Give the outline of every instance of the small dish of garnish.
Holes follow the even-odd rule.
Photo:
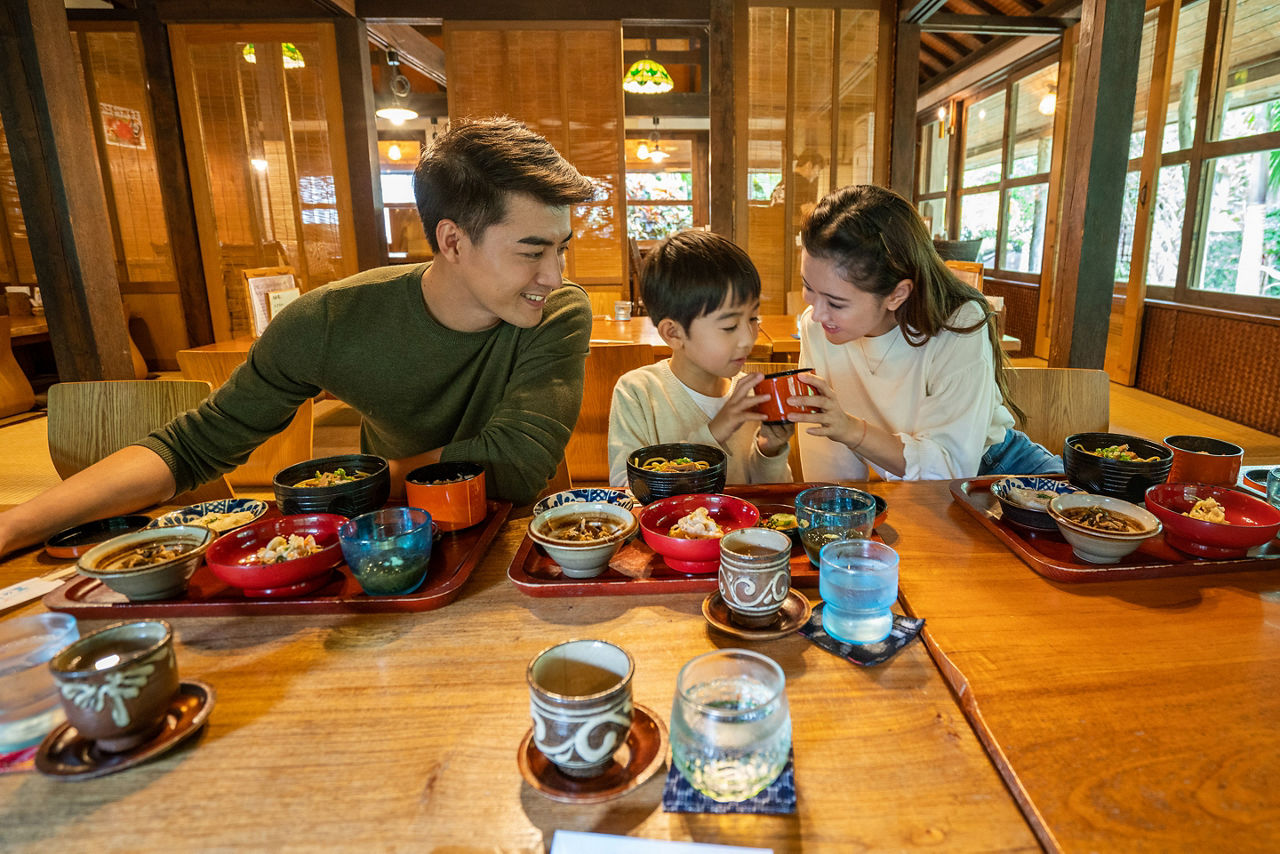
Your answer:
[[[1011,476],[999,479],[991,484],[990,491],[1001,507],[1001,520],[1017,526],[1036,531],[1052,531],[1058,528],[1048,511],[1048,504],[1059,495],[1080,493],[1082,491],[1063,480],[1036,476]]]

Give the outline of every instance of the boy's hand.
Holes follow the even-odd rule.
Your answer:
[[[765,401],[767,397],[763,395],[754,395],[754,388],[764,378],[762,373],[752,373],[744,376],[737,383],[717,416],[710,421],[709,428],[712,435],[721,446],[726,445],[731,436],[744,424],[750,421],[763,421],[767,418],[763,413],[752,411],[754,407]]]
[[[773,457],[780,453],[785,447],[795,431],[795,424],[762,424],[757,435],[757,446],[762,456]]]

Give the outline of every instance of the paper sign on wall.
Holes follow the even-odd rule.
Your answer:
[[[140,111],[104,103],[100,103],[99,107],[104,129],[105,141],[109,145],[138,149],[146,149]]]

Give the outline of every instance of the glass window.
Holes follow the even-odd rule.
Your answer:
[[[1003,140],[1004,132],[1005,92],[1001,91],[969,106],[966,110],[965,137],[965,149],[962,186],[967,188],[993,183],[1000,180],[1003,170]]]
[[[1240,294],[1280,297],[1280,194],[1269,190],[1270,176],[1280,174],[1280,149],[1207,160],[1209,184],[1212,188],[1203,240],[1199,281],[1194,285],[1199,289]]]
[[[921,201],[918,206],[919,212],[931,234],[934,238],[946,239],[946,198],[933,199]]]
[[[691,171],[667,171],[663,172],[628,172],[626,177],[628,233],[639,240],[660,239],[670,234],[693,226],[693,184]]]
[[[782,180],[782,172],[752,171],[748,175],[749,185],[749,201],[770,201],[773,194]]]
[[[1050,168],[1054,119],[1056,109],[1058,65],[1054,63],[1031,73],[1014,82],[1012,88],[1013,114],[1009,134],[1009,178],[1015,178],[1047,173]]]
[[[918,166],[919,184],[918,193],[925,194],[944,192],[947,188],[947,164],[948,142],[944,132],[944,125],[940,120],[926,124],[921,130],[920,159]]]
[[[1119,237],[1115,275],[1116,282],[1124,282],[1129,279],[1140,182],[1140,171],[1134,170],[1126,173],[1124,194],[1122,202],[1120,233]]]
[[[982,239],[978,260],[988,267],[993,267],[995,258],[995,244],[999,211],[1000,191],[985,192],[961,196],[960,221],[960,240]]]
[[[1163,152],[1179,151],[1191,146],[1195,124],[1199,81],[1206,36],[1206,21],[1209,2],[1201,2],[1185,6],[1180,11],[1174,51],[1174,57],[1162,147]]]
[[[1150,286],[1173,287],[1176,283],[1178,263],[1181,244],[1183,219],[1186,205],[1187,167],[1184,163],[1160,168],[1157,179],[1156,200],[1151,231],[1146,282]]]
[[[382,195],[384,204],[402,204],[415,205],[416,201],[413,190],[413,172],[383,172],[380,174]]]
[[[1230,139],[1280,130],[1280,39],[1275,38],[1280,29],[1280,6],[1273,0],[1237,0],[1232,28],[1226,42],[1226,88],[1222,98],[1223,110],[1218,138]]]
[[[1158,26],[1159,8],[1148,10],[1145,16],[1140,49],[1137,84],[1135,101],[1133,127],[1130,138],[1129,159],[1141,157],[1145,143],[1148,103],[1149,99],[1154,50]]]
[[[1006,195],[1004,252],[1000,269],[1029,273],[1040,273],[1048,192],[1048,183],[1009,188]]]

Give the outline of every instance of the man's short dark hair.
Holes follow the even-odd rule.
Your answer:
[[[811,149],[806,149],[797,156],[796,163],[797,167],[812,163],[818,170],[826,167],[826,159],[822,154],[815,150]]]
[[[652,322],[656,324],[665,318],[672,318],[687,332],[694,319],[713,312],[726,303],[739,305],[759,299],[761,291],[760,277],[748,255],[730,240],[712,232],[686,230],[665,238],[649,253],[642,267],[641,280],[642,297]]]
[[[424,151],[414,172],[414,192],[418,210],[433,251],[439,251],[435,230],[441,219],[453,220],[470,239],[478,242],[486,229],[505,218],[507,197],[513,193],[524,193],[549,206],[559,207],[591,200],[595,187],[562,157],[547,140],[509,116],[459,121]]]

